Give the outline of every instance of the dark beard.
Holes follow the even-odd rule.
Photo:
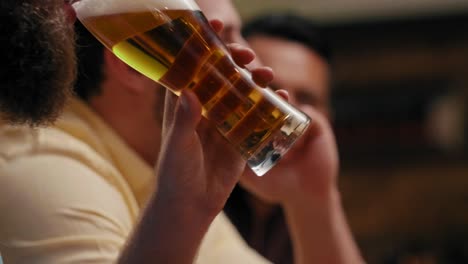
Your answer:
[[[63,0],[30,0],[26,1],[18,0],[0,0],[0,56],[2,65],[0,69],[0,117],[8,122],[19,123],[25,123],[30,125],[47,124],[55,120],[60,112],[72,91],[75,74],[75,59],[73,30],[63,9]]]

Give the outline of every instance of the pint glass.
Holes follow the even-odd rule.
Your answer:
[[[120,59],[139,72],[164,86],[176,94],[185,89],[190,89],[196,94],[203,107],[203,115],[214,124],[222,135],[241,153],[250,168],[259,176],[267,172],[305,131],[311,121],[305,114],[291,106],[271,90],[257,87],[251,79],[250,74],[234,63],[227,49],[211,27],[194,0],[82,0],[74,2],[73,6],[79,19],[87,29]]]

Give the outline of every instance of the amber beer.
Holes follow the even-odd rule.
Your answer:
[[[274,165],[293,143],[307,128],[309,121],[308,117],[286,103],[270,90],[256,87],[244,70],[234,64],[226,48],[214,33],[203,14],[197,9],[136,8],[143,0],[136,0],[133,6],[127,3],[127,7],[111,11],[120,0],[107,0],[110,12],[96,12],[92,9],[81,6],[74,6],[82,23],[108,48],[117,56],[139,72],[160,83],[177,94],[183,89],[191,89],[198,97],[203,106],[203,115],[216,124],[218,129],[243,155],[252,169],[260,176]],[[170,5],[188,2],[190,7],[196,6],[193,1],[175,0]],[[94,0],[82,0],[79,5],[91,4]],[[93,10],[92,15],[81,10]]]

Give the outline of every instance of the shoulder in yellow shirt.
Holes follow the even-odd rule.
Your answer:
[[[153,190],[149,187],[154,181],[152,168],[146,164],[96,115],[84,104],[78,101],[73,101],[55,127],[35,129],[28,127],[0,126],[0,219],[0,247],[5,263],[36,263],[40,264],[61,263],[113,263],[138,217],[139,209]],[[197,263],[267,263],[260,257],[245,244],[235,229],[222,213],[215,220],[210,228],[200,249]]]

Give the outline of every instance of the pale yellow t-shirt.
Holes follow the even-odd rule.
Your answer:
[[[23,264],[98,263],[113,263],[116,259],[138,217],[139,211],[152,191],[155,184],[153,170],[132,150],[92,111],[83,103],[75,99],[67,108],[55,127],[35,129],[21,126],[0,125],[0,250],[5,264],[16,263]],[[224,214],[220,214],[215,220],[209,230],[200,249],[197,263],[209,264],[214,263],[268,263],[246,245]]]

